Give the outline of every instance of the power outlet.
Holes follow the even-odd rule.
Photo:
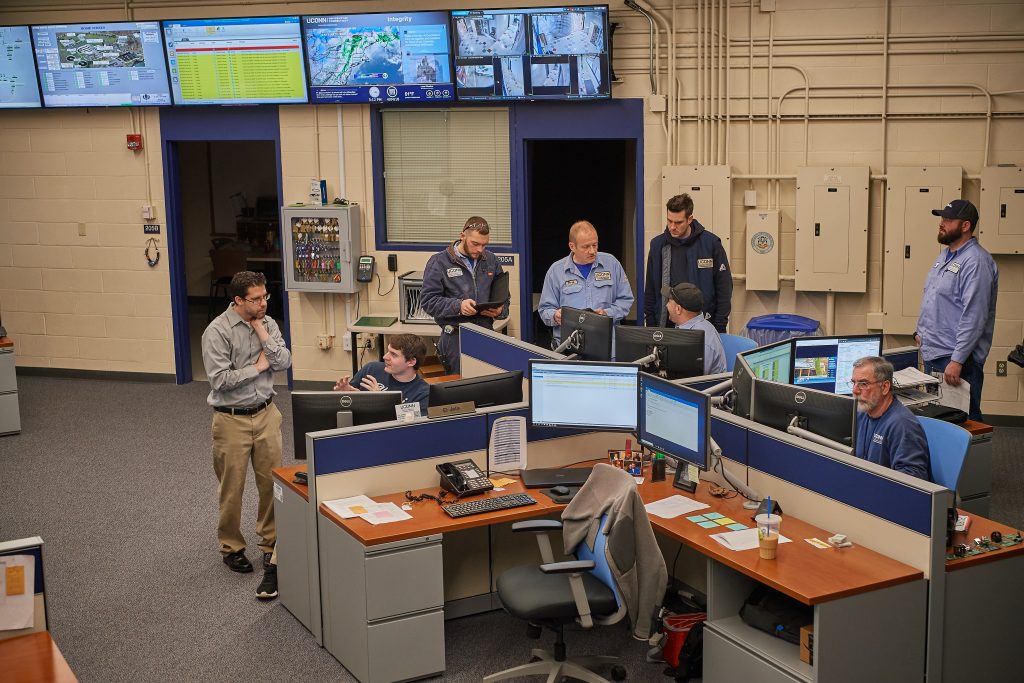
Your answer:
[[[344,351],[351,351],[352,349],[351,334],[344,334],[342,337],[342,347]]]
[[[1007,376],[1007,361],[996,361],[996,376],[1003,377]]]
[[[333,342],[333,336],[325,335],[319,335],[317,338],[317,345],[320,350],[326,351],[332,348]]]

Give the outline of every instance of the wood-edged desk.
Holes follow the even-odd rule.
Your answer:
[[[47,630],[0,640],[0,672],[5,683],[76,683],[77,679]]]
[[[826,538],[829,532],[787,515],[782,532],[793,541],[780,547],[777,561],[760,560],[757,551],[733,552],[709,537],[720,529],[704,529],[682,517],[669,520],[651,516],[653,529],[694,549],[707,558],[709,620],[705,628],[704,681],[749,681],[895,681],[924,679],[926,584],[921,571],[862,547],[817,549],[802,540],[809,537]],[[320,505],[321,555],[326,557],[323,586],[324,646],[363,683],[432,675],[444,672],[445,567],[441,537],[480,528],[501,527],[518,520],[558,515],[564,507],[533,489],[538,504],[451,520],[434,501],[412,502],[411,520],[374,526],[359,518],[343,519]],[[799,647],[747,626],[738,615],[744,601],[758,583],[771,586],[815,609],[815,666],[799,661]],[[700,483],[694,498],[710,505],[709,509],[751,525],[750,511],[743,509],[740,498],[724,500],[710,496],[707,483]],[[515,558],[499,557],[507,544],[490,540],[480,559],[494,568],[489,584]],[[646,503],[680,493],[668,482],[647,482],[639,487]],[[374,497],[377,502],[405,503],[404,492]],[[488,496],[524,491],[518,481]],[[534,546],[531,554],[518,554],[517,563],[539,561]],[[436,487],[412,493],[436,493]]]

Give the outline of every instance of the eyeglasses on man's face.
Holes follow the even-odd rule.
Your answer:
[[[861,379],[857,380],[847,380],[845,383],[846,388],[851,389],[858,389],[862,391],[866,389],[867,387],[881,383],[882,380],[870,380]]]
[[[248,298],[244,298],[244,300],[250,303],[257,305],[263,302],[269,302],[271,295],[268,293],[260,297]]]

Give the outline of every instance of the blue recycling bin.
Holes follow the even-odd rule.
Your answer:
[[[754,340],[760,346],[773,343],[794,337],[807,336],[820,336],[821,332],[819,321],[795,314],[770,314],[754,317],[749,320],[746,327],[747,336]]]

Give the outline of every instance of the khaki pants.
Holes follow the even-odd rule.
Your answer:
[[[240,529],[241,505],[248,465],[251,458],[259,497],[256,531],[260,537],[259,547],[264,552],[273,552],[276,540],[276,530],[273,506],[273,487],[271,470],[282,465],[282,414],[272,402],[267,408],[252,416],[238,416],[214,411],[212,427],[213,442],[212,451],[214,468],[219,484],[219,509],[218,538],[222,555],[245,549],[246,543]]]

